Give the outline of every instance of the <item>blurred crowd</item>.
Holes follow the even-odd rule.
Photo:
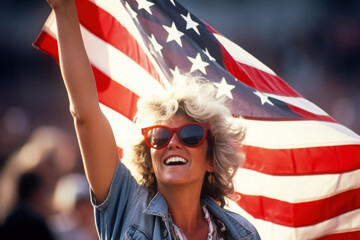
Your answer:
[[[90,201],[89,186],[82,170],[78,168],[79,162],[76,145],[71,135],[56,127],[42,126],[33,131],[26,143],[9,156],[0,173],[0,194],[1,198],[0,207],[0,238],[5,240],[10,239],[21,239],[88,240],[98,239],[95,227],[92,207]]]
[[[93,211],[89,201],[89,187],[85,179],[69,111],[66,94],[56,62],[31,46],[42,26],[50,10],[45,0],[28,1],[24,0],[14,1],[6,0],[0,9],[1,30],[0,35],[0,68],[1,72],[0,91],[0,226],[0,236],[5,236],[7,230],[21,234],[32,234],[27,232],[36,229],[50,239],[97,239],[94,223]],[[189,9],[271,68],[302,95],[319,106],[341,123],[360,134],[360,2],[347,0],[339,1],[288,1],[276,0],[272,1],[258,0],[249,1],[231,0],[218,1],[206,0],[179,0]],[[10,230],[17,224],[34,227],[14,231]],[[33,226],[26,221],[32,221]]]

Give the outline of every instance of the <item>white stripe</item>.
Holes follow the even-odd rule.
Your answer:
[[[112,128],[115,138],[117,147],[123,148],[126,147],[135,136],[137,137],[141,137],[140,132],[140,130],[136,127],[134,123],[127,118],[117,112],[106,106],[100,103],[101,110],[102,110],[109,122]]]
[[[215,33],[214,35],[217,39],[224,47],[228,52],[235,60],[255,68],[273,75],[276,75],[270,68],[265,65],[260,61],[253,56],[242,48],[227,38],[221,35]]]
[[[143,96],[155,92],[161,92],[163,88],[156,79],[155,79],[143,68],[125,54],[106,42],[94,35],[85,28],[81,28],[87,53],[92,64],[112,79],[130,90],[139,96]]]
[[[246,136],[244,142],[245,145],[253,146],[272,149],[279,149],[302,148],[311,147],[332,146],[354,144],[360,144],[360,136],[350,130],[342,125],[337,123],[316,121],[268,121],[248,120],[244,120],[247,130]]]
[[[243,168],[239,168],[234,179],[236,187],[235,186],[236,191],[248,195],[259,196],[263,196],[291,203],[297,203],[317,200],[333,196],[348,190],[360,188],[360,183],[359,179],[360,173],[360,169],[340,174],[303,175],[297,176],[278,176],[265,174],[255,171]]]
[[[285,239],[290,239],[305,240],[318,238],[327,235],[344,232],[349,232],[354,231],[360,229],[360,209],[355,210],[341,215],[313,225],[302,227],[295,228],[283,226],[259,219],[254,218],[240,207],[237,203],[229,200],[229,205],[227,208],[241,215],[250,221],[256,228],[260,235],[262,240]]]
[[[329,116],[326,112],[313,103],[306,99],[301,97],[289,97],[272,94],[265,93],[261,93],[268,96],[279,100],[290,104],[296,107],[298,107],[307,111],[314,114],[318,115]]]
[[[57,28],[55,15],[54,11],[52,11],[49,16],[44,25],[43,30],[51,36],[57,39]]]

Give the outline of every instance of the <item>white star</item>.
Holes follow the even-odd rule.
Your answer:
[[[170,0],[173,5],[175,6],[175,4],[174,0]]]
[[[188,13],[187,16],[181,15],[184,19],[186,22],[186,30],[191,29],[192,29],[199,35],[200,35],[199,30],[198,31],[197,26],[200,25],[196,22],[192,20],[190,13]]]
[[[236,86],[228,84],[225,78],[223,77],[220,83],[214,83],[214,84],[218,89],[217,95],[216,97],[218,98],[223,95],[225,95],[229,97],[230,99],[234,99],[233,98],[231,91]]]
[[[163,46],[160,45],[157,41],[154,35],[152,33],[151,36],[149,39],[152,45],[154,50],[162,56],[162,52],[161,51],[163,47]]]
[[[204,52],[203,50],[203,52],[208,56],[209,60],[213,61],[217,61],[216,60],[214,57],[213,58],[206,47]]]
[[[270,105],[274,106],[274,104],[267,98],[269,97],[264,94],[258,91],[254,91],[254,94],[258,96],[260,99],[263,106],[265,103],[271,104]]]
[[[128,2],[126,2],[125,5],[127,9],[128,10],[130,15],[134,20],[135,21],[137,21],[138,23],[137,14],[135,11],[133,11]]]
[[[183,77],[178,67],[176,66],[174,70],[173,71],[170,67],[170,70],[173,76],[173,80],[180,79]]]
[[[196,70],[199,70],[205,74],[206,74],[206,72],[205,67],[209,65],[209,63],[203,61],[201,57],[200,53],[198,53],[195,58],[188,57],[188,59],[192,62],[192,66],[190,72],[192,72]]]
[[[154,3],[150,2],[149,2],[146,0],[137,0],[138,4],[138,8],[139,10],[141,9],[145,9],[149,14],[153,14],[152,13],[150,9],[150,7],[154,5]]]
[[[175,23],[173,22],[171,27],[165,26],[164,24],[164,27],[168,33],[169,34],[167,38],[167,42],[169,42],[175,40],[182,48],[182,45],[181,38],[184,34],[177,29]]]

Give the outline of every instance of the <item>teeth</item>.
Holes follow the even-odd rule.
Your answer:
[[[166,159],[165,163],[166,165],[175,164],[186,164],[188,161],[185,159],[181,157],[172,157],[167,159]]]

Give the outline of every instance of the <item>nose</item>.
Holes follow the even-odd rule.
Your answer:
[[[171,137],[169,142],[167,146],[167,149],[181,149],[182,147],[182,145],[176,133],[174,132]]]

